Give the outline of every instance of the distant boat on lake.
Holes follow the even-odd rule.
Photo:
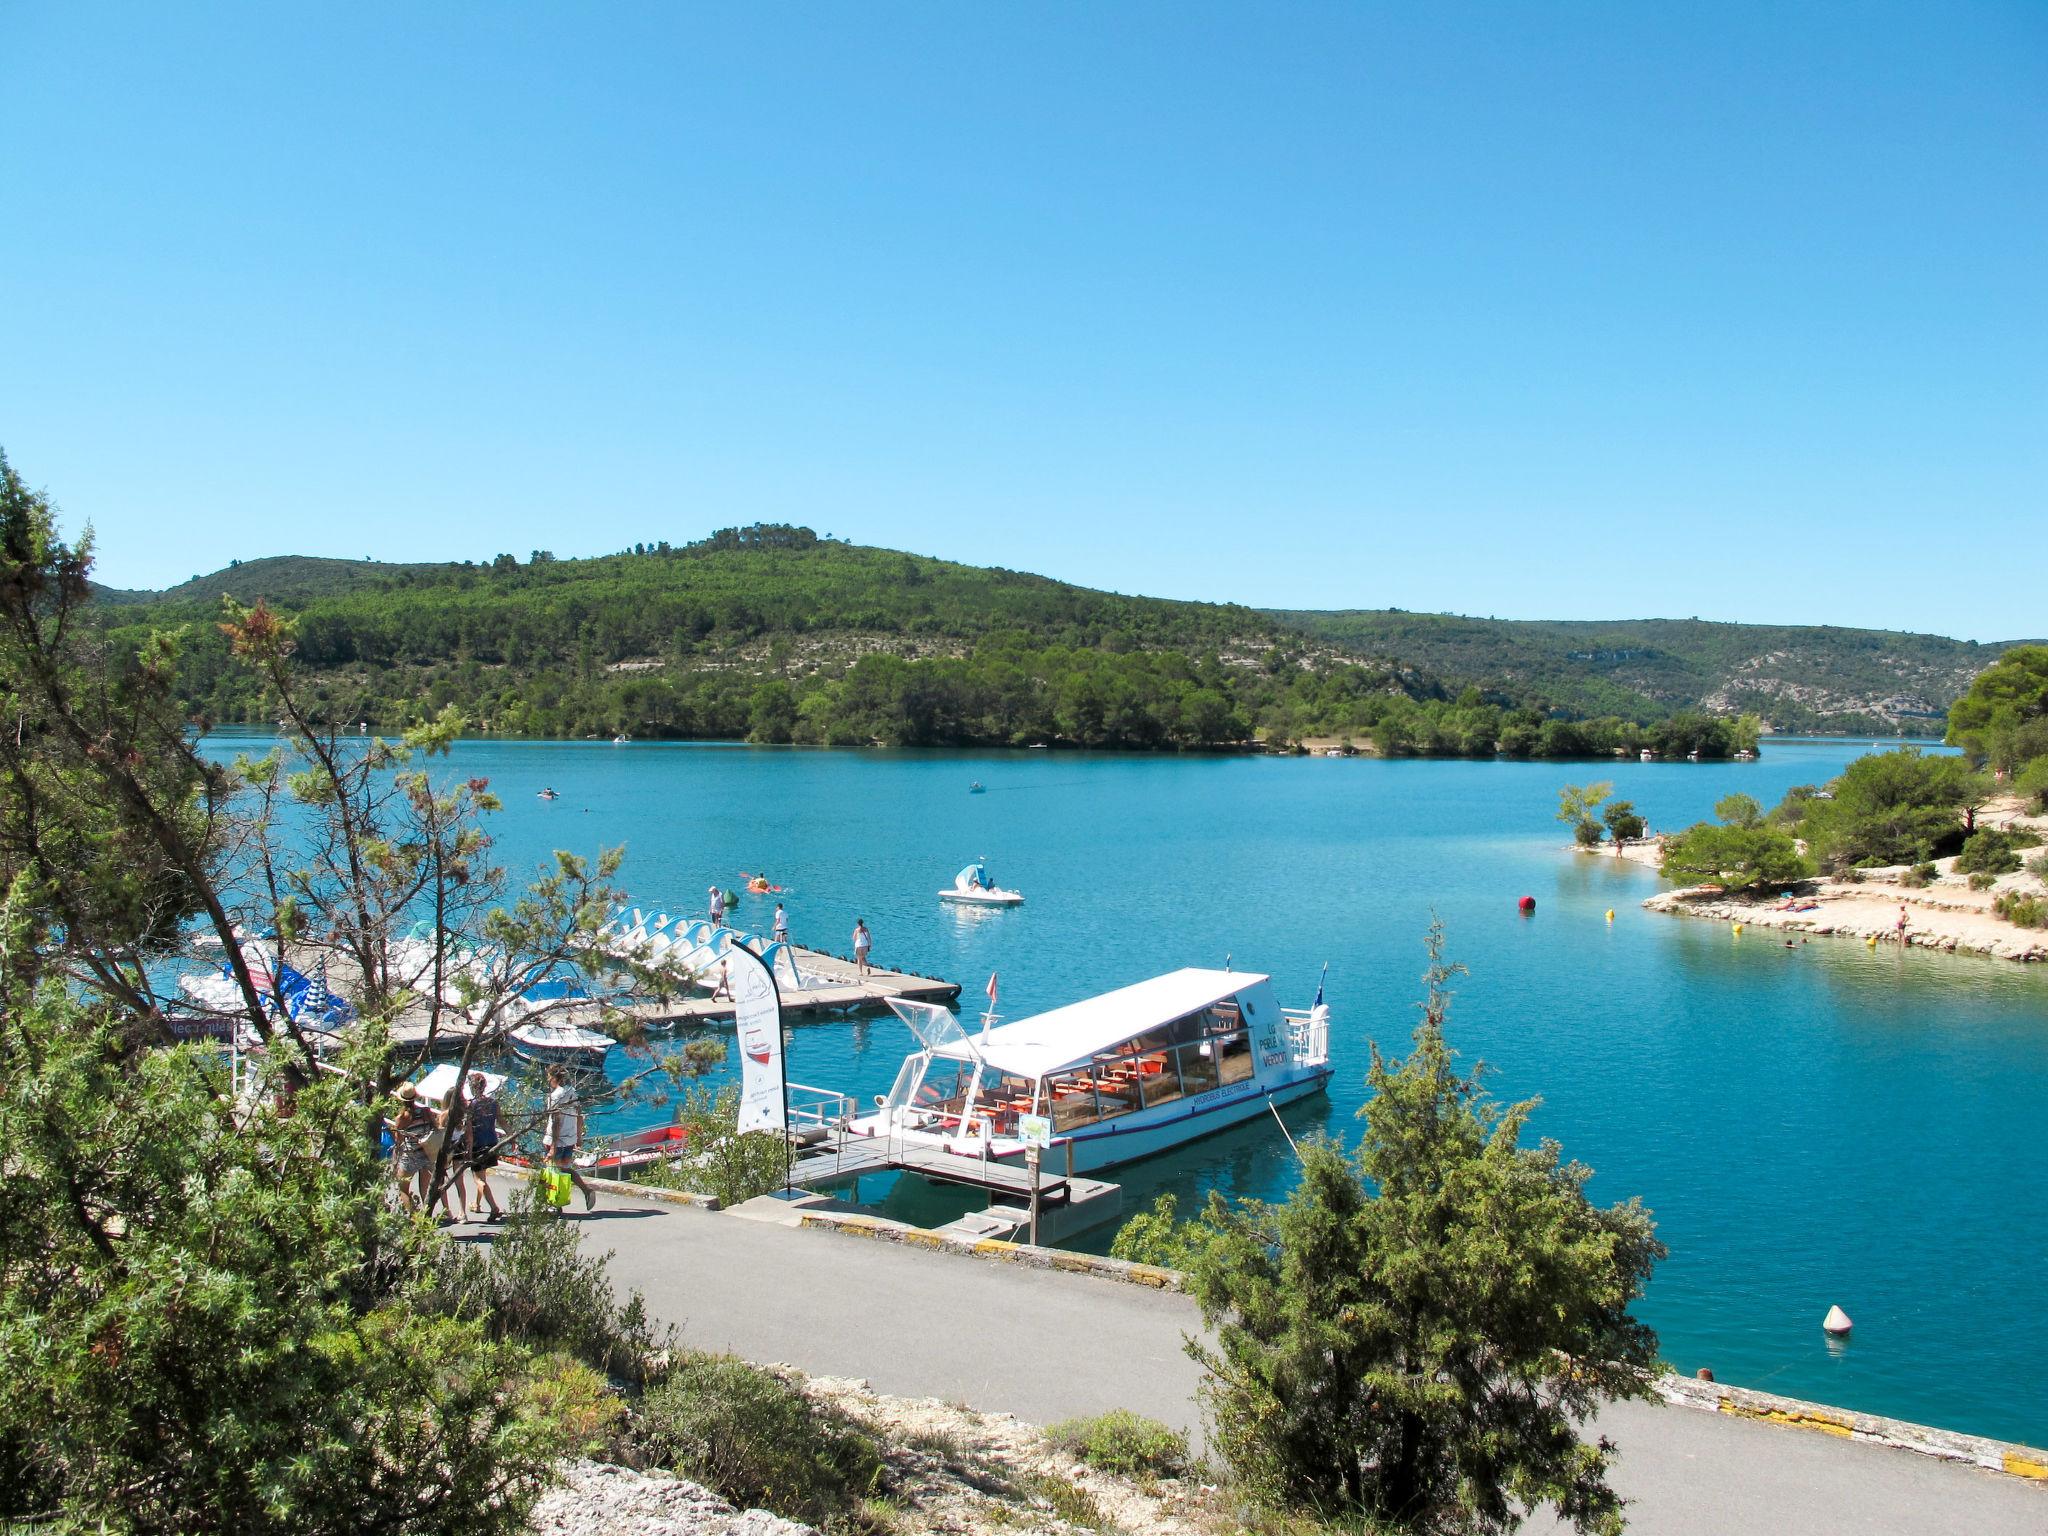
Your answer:
[[[950,902],[983,906],[1014,906],[1022,903],[1024,899],[1020,892],[997,887],[989,877],[983,861],[977,861],[960,870],[956,876],[953,886],[938,893],[941,899]]]

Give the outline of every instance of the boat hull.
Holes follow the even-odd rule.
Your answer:
[[[539,1065],[561,1065],[592,1070],[602,1068],[609,1052],[609,1046],[602,1048],[578,1046],[543,1046],[527,1044],[514,1040],[509,1043],[514,1054],[523,1061]]]
[[[1046,1168],[1065,1172],[1066,1145],[1072,1144],[1075,1173],[1097,1172],[1165,1152],[1268,1113],[1270,1106],[1276,1108],[1325,1091],[1332,1069],[1324,1067],[1294,1079],[1270,1084],[1253,1083],[1251,1092],[1220,1091],[1173,1117],[1173,1106],[1162,1109],[1160,1121],[1144,1122],[1145,1111],[1094,1127],[1074,1137],[1056,1139],[1045,1155]]]
[[[987,906],[1014,906],[1022,903],[1024,899],[1020,893],[1011,891],[999,891],[977,892],[954,890],[943,890],[938,893],[940,899],[964,905]]]
[[[1191,1104],[1180,1101],[1153,1111],[1141,1110],[1068,1137],[1056,1137],[1043,1157],[1046,1171],[1065,1174],[1071,1145],[1073,1173],[1094,1173],[1163,1153],[1232,1127],[1324,1090],[1333,1070],[1325,1064],[1273,1082],[1253,1078],[1205,1096]],[[978,1143],[919,1132],[902,1133],[903,1142],[965,1156],[977,1156]],[[1001,1142],[992,1160],[1008,1164],[1022,1164],[1025,1149],[1016,1142]]]

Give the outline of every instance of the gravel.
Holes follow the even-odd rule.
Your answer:
[[[709,1490],[691,1481],[588,1461],[570,1461],[559,1468],[563,1480],[538,1501],[529,1519],[535,1536],[818,1536],[814,1529],[758,1509],[741,1512]]]

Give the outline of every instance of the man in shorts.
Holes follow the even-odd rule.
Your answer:
[[[550,1165],[567,1173],[573,1184],[583,1192],[586,1212],[594,1208],[596,1193],[575,1167],[575,1154],[580,1143],[582,1120],[577,1093],[563,1068],[557,1065],[547,1068],[546,1078],[548,1089],[543,1147],[544,1156]]]

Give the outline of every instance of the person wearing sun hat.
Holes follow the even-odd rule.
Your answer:
[[[426,1170],[428,1162],[425,1143],[427,1133],[434,1123],[434,1117],[419,1105],[417,1088],[412,1082],[400,1084],[396,1094],[399,1104],[398,1112],[389,1122],[392,1138],[392,1161],[393,1173],[402,1206],[409,1214],[417,1208],[413,1185],[418,1176]]]

